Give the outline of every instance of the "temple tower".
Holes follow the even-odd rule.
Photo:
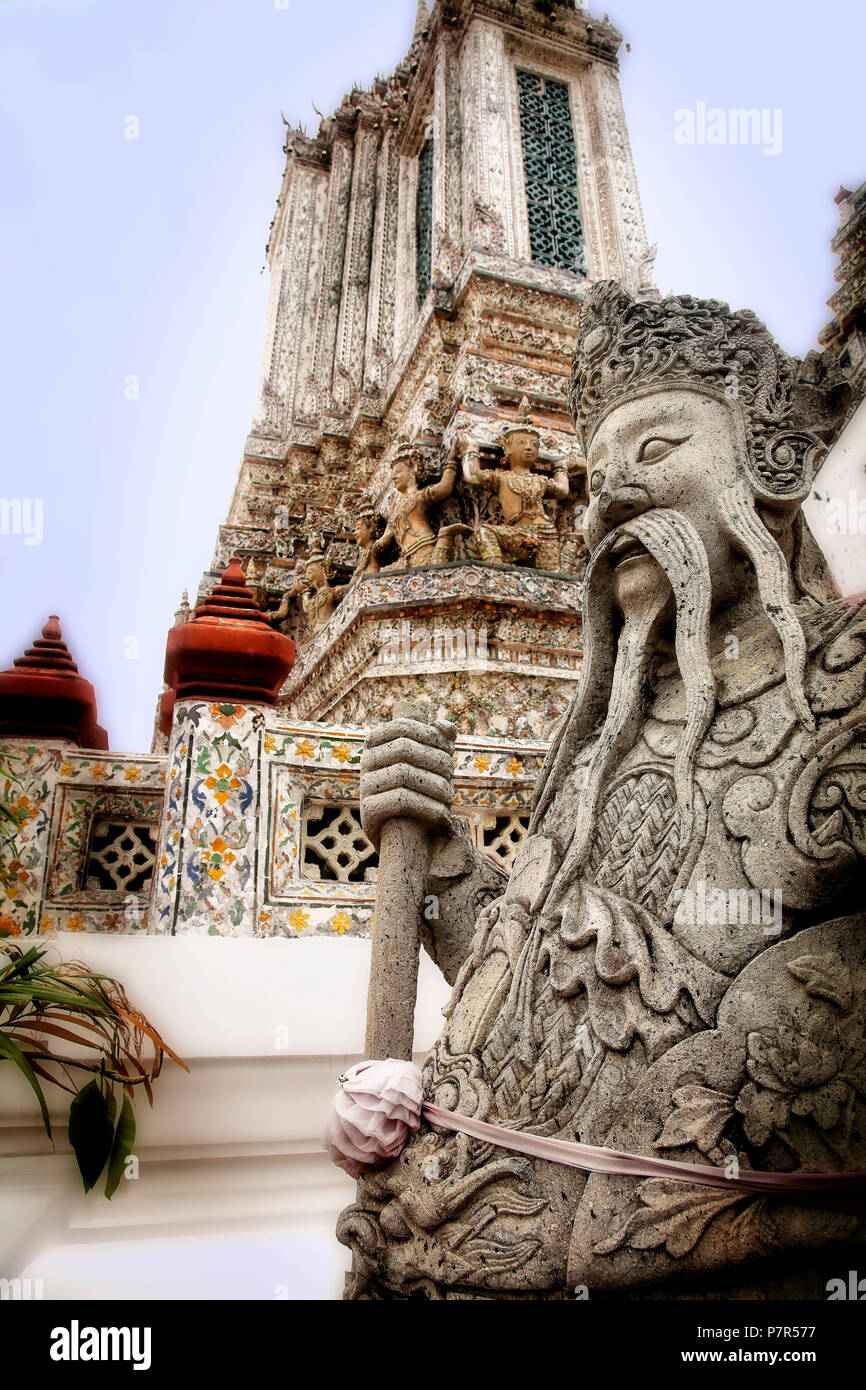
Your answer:
[[[584,556],[579,531],[586,479],[564,403],[578,303],[593,280],[613,277],[637,293],[656,294],[619,85],[620,32],[573,5],[509,0],[437,0],[430,11],[421,0],[409,53],[391,76],[349,94],[313,136],[287,128],[285,169],[267,249],[270,292],[257,406],[227,518],[200,593],[207,595],[234,554],[242,558],[251,590],[297,644],[298,661],[282,692],[281,707],[294,718],[362,727],[407,694],[476,735],[545,739],[573,690],[581,656],[580,597]],[[541,506],[556,534],[553,548],[483,543],[501,521],[502,489],[472,487],[458,463],[453,491],[430,515],[432,530],[450,529],[432,564],[392,547],[360,578],[356,519],[369,512],[373,536],[382,534],[398,500],[390,467],[398,450],[410,442],[418,488],[442,478],[458,435],[469,434],[477,447],[475,466],[487,475],[503,466],[502,431],[521,422],[537,432],[538,456],[532,472],[552,483]]]

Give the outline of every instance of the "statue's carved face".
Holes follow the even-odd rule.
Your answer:
[[[537,461],[539,452],[539,443],[538,436],[532,431],[525,431],[521,430],[508,434],[503,443],[503,450],[506,461],[511,465],[526,466],[530,467]]]
[[[397,458],[392,465],[391,473],[392,480],[397,490],[401,493],[407,492],[413,484],[415,480],[414,472],[408,461],[403,458]]]
[[[362,547],[366,547],[371,544],[374,536],[374,530],[373,523],[367,518],[361,517],[355,522],[354,533],[357,544]]]
[[[321,561],[315,561],[306,565],[305,578],[317,589],[322,588],[326,581],[324,566]]]
[[[625,403],[610,413],[599,427],[588,450],[587,469],[590,501],[584,520],[584,531],[590,552],[613,530],[630,519],[655,508],[667,508],[681,513],[692,523],[704,545],[713,582],[713,603],[730,599],[739,571],[720,520],[719,495],[738,479],[744,444],[732,406],[687,388],[666,389]],[[633,599],[666,581],[656,563],[635,538],[623,536],[621,553],[616,542],[610,556],[617,605],[625,611]]]

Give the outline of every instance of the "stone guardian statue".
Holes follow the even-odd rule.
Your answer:
[[[781,1176],[866,1169],[866,913],[866,602],[840,598],[801,511],[825,448],[842,424],[846,402],[828,357],[790,358],[753,314],[685,296],[641,303],[612,281],[592,286],[581,307],[569,402],[588,465],[585,655],[580,684],[544,762],[528,833],[509,874],[496,883],[454,814],[449,742],[432,724],[372,731],[362,764],[362,818],[373,842],[389,816],[413,816],[428,830],[430,892],[439,916],[421,925],[427,948],[454,987],[443,1031],[424,1068],[424,1099],[445,1109],[529,1133],[658,1158],[713,1165],[731,1179],[730,1187],[581,1171],[422,1124],[398,1159],[366,1175],[337,1232],[355,1253],[348,1295],[361,1298],[572,1298],[576,1287],[614,1296],[826,1297],[827,1280],[866,1258],[864,1207],[781,1191],[759,1195],[735,1182],[749,1168]]]

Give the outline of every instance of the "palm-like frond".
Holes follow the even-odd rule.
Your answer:
[[[78,962],[51,963],[43,946],[24,947],[4,941],[0,947],[0,1059],[10,1060],[21,1070],[37,1097],[48,1137],[52,1135],[41,1079],[74,1094],[68,1131],[87,1189],[110,1158],[107,1195],[114,1191],[135,1131],[130,1102],[136,1086],[141,1086],[152,1105],[152,1087],[166,1056],[187,1069],[143,1013],[131,1003],[119,982]],[[121,1086],[126,1098],[115,1132],[113,1085]],[[79,1090],[74,1083],[75,1072],[89,1074],[93,1079]],[[57,1048],[55,1040],[72,1045],[72,1050]]]

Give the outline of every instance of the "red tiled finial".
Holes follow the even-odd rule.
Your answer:
[[[42,630],[42,634],[25,653],[14,660],[12,667],[0,674],[0,736],[30,736],[45,740],[56,739],[71,740],[81,747],[108,750],[107,733],[98,725],[95,695],[92,685],[82,678],[63,638],[58,615],[51,615]]]
[[[213,592],[200,602],[190,620],[168,630],[164,678],[169,688],[161,698],[159,726],[164,735],[170,733],[175,700],[199,697],[218,700],[223,699],[275,705],[281,687],[294,662],[295,650],[293,641],[273,628],[246,584],[246,577],[239,558],[233,556]]]

